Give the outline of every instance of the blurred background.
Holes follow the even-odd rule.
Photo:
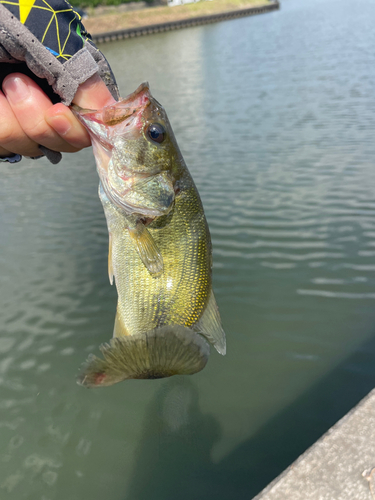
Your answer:
[[[148,79],[154,96],[165,106],[185,159],[200,192],[212,234],[214,253],[214,288],[227,337],[228,353],[224,358],[212,350],[207,367],[195,376],[149,381],[129,381],[101,390],[86,390],[74,384],[78,368],[90,352],[98,353],[98,346],[112,336],[117,291],[108,283],[107,264],[108,234],[97,192],[98,181],[91,149],[65,156],[59,165],[23,160],[19,165],[1,164],[0,205],[0,498],[16,500],[132,500],[251,499],[375,386],[375,194],[374,3],[363,0],[282,0],[281,9],[267,14],[102,45],[124,96]]]

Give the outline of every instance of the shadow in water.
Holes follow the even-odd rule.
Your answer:
[[[373,338],[360,346],[346,359],[287,408],[265,424],[263,428],[249,440],[240,445],[236,450],[220,462],[215,479],[220,485],[220,499],[232,497],[237,499],[248,499],[253,497],[286,468],[375,387],[375,336]]]
[[[170,379],[156,396],[147,413],[148,417],[142,440],[139,447],[134,471],[127,500],[178,500],[205,499],[226,500],[230,498],[249,500],[259,492],[355,405],[375,386],[375,337],[361,346],[344,361],[282,412],[266,423],[262,429],[250,439],[243,443],[217,464],[213,464],[210,458],[211,447],[220,437],[219,424],[212,415],[202,414],[199,407],[197,390],[189,379]]]
[[[158,392],[146,412],[146,424],[143,436],[136,455],[137,461],[127,497],[129,500],[158,499],[167,500],[201,498],[200,493],[206,498],[210,497],[210,484],[205,481],[210,480],[214,473],[210,456],[213,445],[220,437],[220,428],[216,420],[210,415],[201,413],[198,400],[198,392],[194,385],[188,378],[177,377],[167,381]]]

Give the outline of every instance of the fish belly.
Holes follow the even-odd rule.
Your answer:
[[[118,319],[120,328],[116,329],[118,334],[133,335],[140,334],[155,328],[175,324],[187,327],[191,327],[198,322],[208,302],[211,290],[211,250],[206,222],[203,213],[191,210],[194,204],[184,202],[180,204],[178,200],[168,223],[164,227],[153,229],[151,225],[148,229],[163,258],[164,266],[162,274],[156,277],[150,274],[140,259],[127,230],[122,229],[124,224],[118,223],[117,227],[122,228],[112,235],[112,256],[113,270],[118,293]]]

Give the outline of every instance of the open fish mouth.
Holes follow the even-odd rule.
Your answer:
[[[103,109],[102,118],[102,122],[106,125],[111,127],[120,123],[126,120],[132,120],[137,124],[136,118],[140,119],[139,116],[150,103],[150,97],[149,84],[146,82],[140,85],[135,91],[124,99],[119,101],[114,105],[107,106]],[[120,106],[122,102],[124,106]]]
[[[107,149],[112,149],[113,145],[113,138],[121,135],[130,131],[139,133],[143,129],[144,123],[142,117],[146,108],[151,104],[151,95],[149,89],[149,85],[147,82],[141,84],[135,91],[124,99],[121,99],[114,104],[109,105],[99,110],[84,109],[74,104],[70,107],[79,120],[85,124],[91,134]]]

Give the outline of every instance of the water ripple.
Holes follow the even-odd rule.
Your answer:
[[[336,292],[324,290],[319,290],[297,289],[297,293],[301,295],[307,295],[323,297],[332,298],[356,299],[375,299],[375,293],[356,293],[340,292]]]
[[[129,483],[137,483],[139,497],[160,500],[168,495],[168,467],[171,463],[182,485],[192,463],[211,456],[209,470],[214,476],[217,465],[227,463],[255,436],[262,436],[262,426],[280,417],[290,401],[297,405],[300,397],[354,351],[374,335],[375,245],[375,117],[373,52],[375,3],[335,0],[287,1],[278,12],[102,46],[113,67],[123,95],[135,89],[141,81],[148,80],[157,99],[165,103],[176,137],[200,193],[213,238],[214,260],[214,287],[228,339],[228,357],[221,359],[212,352],[209,368],[190,381],[180,382],[130,383],[96,393],[81,390],[75,383],[76,371],[86,356],[111,337],[116,305],[116,290],[108,285],[107,264],[108,237],[104,215],[97,194],[98,179],[90,150],[65,156],[60,166],[25,159],[17,165],[1,164],[0,205],[0,302],[1,312],[0,362],[1,498],[70,499],[129,497]],[[187,450],[193,460],[178,462],[176,451],[200,442]],[[149,480],[150,465],[161,462],[157,482]],[[300,414],[302,424],[311,423],[311,415]]]

